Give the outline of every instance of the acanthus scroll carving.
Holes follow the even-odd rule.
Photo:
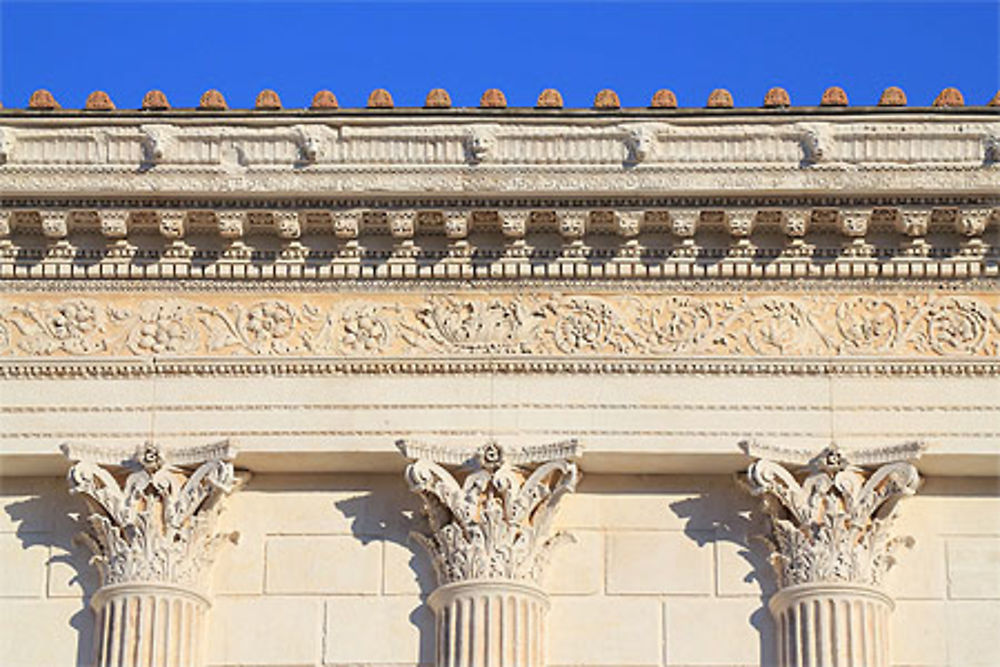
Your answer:
[[[74,463],[69,472],[70,493],[84,495],[90,510],[86,522],[88,530],[80,536],[93,552],[92,560],[98,567],[103,585],[134,583],[154,583],[175,585],[195,590],[202,588],[220,542],[236,539],[236,534],[215,533],[216,518],[221,509],[220,501],[238,485],[231,460],[233,453],[227,443],[178,451],[164,450],[152,443],[146,443],[131,454],[115,450],[84,445],[64,444],[61,449]]]
[[[759,296],[562,294],[539,292],[518,294],[443,293],[402,299],[396,294],[374,294],[362,301],[335,295],[290,296],[286,298],[234,297],[222,303],[194,298],[134,299],[127,297],[84,298],[34,295],[23,303],[8,296],[0,304],[0,356],[301,356],[320,355],[414,357],[484,354],[607,357],[677,355],[773,357],[846,357],[875,354],[891,357],[1000,357],[1000,309],[993,298],[945,294],[895,295],[846,294],[801,296],[767,294]]]
[[[768,448],[742,442],[743,450],[756,459],[741,481],[751,494],[762,498],[762,507],[769,521],[771,535],[766,539],[773,551],[771,561],[782,587],[810,583],[848,583],[878,587],[894,562],[893,551],[900,543],[911,544],[913,539],[891,536],[891,530],[896,506],[901,499],[915,493],[921,481],[915,465],[905,459],[916,459],[924,448],[919,442],[893,448],[849,454],[832,445],[815,456],[793,474],[782,462],[802,465],[803,453]],[[871,462],[881,465],[873,470]]]
[[[491,441],[474,452],[456,452],[404,442],[398,443],[403,454],[412,461],[405,472],[409,488],[423,498],[429,532],[412,534],[430,554],[440,585],[478,579],[503,579],[538,584],[553,547],[573,538],[564,533],[551,534],[551,525],[560,497],[576,488],[580,475],[574,459],[580,455],[580,447],[575,441],[513,451]],[[464,458],[468,473],[461,482],[443,464],[454,463]]]

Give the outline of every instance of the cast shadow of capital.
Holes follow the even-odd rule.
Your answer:
[[[740,489],[734,479],[731,484],[707,490],[694,497],[673,502],[669,506],[676,516],[686,521],[684,533],[701,547],[714,542],[716,546],[716,571],[719,578],[737,569],[743,572],[742,582],[752,587],[733,586],[733,582],[717,581],[717,594],[721,596],[756,595],[761,605],[747,619],[759,634],[759,665],[768,666],[777,664],[775,626],[766,604],[776,589],[777,581],[769,559],[769,550],[765,542],[758,538],[766,534],[767,527],[754,499]]]
[[[409,614],[409,621],[418,629],[420,637],[418,661],[420,665],[435,665],[436,628],[434,615],[427,604],[427,598],[437,585],[430,557],[417,542],[410,537],[411,532],[425,530],[425,523],[420,514],[418,499],[410,494],[404,501],[399,495],[376,488],[365,491],[356,496],[335,502],[335,508],[351,521],[351,533],[363,544],[382,541],[386,550],[383,560],[383,593],[387,595],[417,595],[421,603]],[[404,561],[409,570],[409,576],[401,572]]]
[[[57,482],[40,484],[31,489],[30,497],[7,504],[4,508],[12,524],[16,525],[15,535],[24,550],[43,548],[48,550],[49,555],[45,562],[47,572],[44,598],[36,602],[43,603],[76,598],[80,603],[80,608],[69,617],[68,622],[77,635],[75,664],[79,667],[89,667],[95,663],[94,616],[90,607],[90,600],[99,586],[98,572],[90,563],[91,554],[85,544],[75,538],[85,527],[74,515],[84,515],[86,508],[82,501],[71,496],[63,485]],[[28,632],[37,637],[51,632],[51,628],[33,628]]]

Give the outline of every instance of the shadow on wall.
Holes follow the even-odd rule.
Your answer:
[[[76,661],[77,667],[88,667],[94,664],[94,615],[90,608],[90,599],[99,586],[96,570],[89,562],[91,555],[87,547],[73,538],[84,528],[68,512],[77,511],[82,515],[86,508],[81,500],[70,497],[63,484],[47,484],[37,487],[37,496],[8,504],[4,508],[10,519],[17,526],[16,535],[25,550],[35,546],[51,547],[46,564],[48,572],[45,598],[79,599],[82,591],[81,608],[70,617],[69,624],[78,634]]]
[[[673,502],[669,506],[676,516],[687,521],[683,532],[700,546],[710,543],[728,543],[738,546],[737,553],[750,567],[743,581],[747,583],[755,583],[759,586],[761,606],[750,615],[749,622],[757,631],[760,639],[759,650],[759,665],[777,665],[775,630],[767,603],[776,588],[776,578],[769,560],[768,546],[758,536],[766,535],[766,527],[759,512],[754,512],[756,500],[740,490],[734,483],[731,487],[715,488],[694,497]]]
[[[415,496],[409,495],[401,506],[399,494],[388,489],[376,488],[367,490],[360,495],[333,503],[337,510],[351,520],[351,532],[363,544],[379,541],[390,542],[400,546],[411,553],[408,564],[419,590],[420,605],[410,613],[408,621],[418,629],[420,635],[418,664],[435,665],[436,629],[434,619],[427,605],[427,598],[436,586],[436,577],[429,557],[418,543],[410,537],[411,532],[422,529],[424,522],[417,508]]]

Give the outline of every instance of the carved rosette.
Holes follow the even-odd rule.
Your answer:
[[[549,600],[540,587],[542,574],[554,546],[573,539],[565,533],[551,534],[551,525],[560,497],[574,490],[580,475],[574,460],[581,450],[576,441],[509,452],[493,441],[472,453],[400,442],[400,448],[411,461],[405,472],[410,488],[423,497],[429,532],[412,536],[426,548],[436,570],[439,586],[428,600],[437,617],[438,665],[473,667],[520,665],[540,667],[544,664],[544,622]],[[470,469],[461,482],[446,468],[448,464]]]
[[[220,543],[237,535],[216,533],[215,526],[222,499],[237,486],[229,443],[167,452],[148,442],[133,453],[73,444],[62,445],[63,453],[75,462],[69,473],[70,493],[84,495],[90,511],[86,518],[87,530],[79,537],[91,550],[103,584],[90,602],[97,616],[96,661],[102,667],[136,667],[154,664],[201,665],[205,617],[210,605],[207,595],[209,571]]]
[[[880,589],[886,572],[895,563],[891,553],[899,543],[913,540],[890,536],[896,506],[901,499],[916,492],[921,480],[915,466],[906,459],[916,459],[924,447],[918,443],[853,453],[849,456],[833,445],[811,459],[799,452],[771,449],[745,443],[744,450],[757,459],[750,467],[743,482],[752,494],[760,497],[770,525],[771,562],[778,576],[779,590],[769,602],[779,632],[779,663],[786,667],[866,665],[888,666],[888,625],[894,602]],[[805,466],[794,474],[781,462]]]

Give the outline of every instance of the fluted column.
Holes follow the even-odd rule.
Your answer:
[[[575,441],[553,445],[509,451],[492,442],[473,452],[400,442],[401,451],[412,461],[405,472],[410,488],[423,497],[429,531],[413,535],[429,552],[440,584],[427,600],[436,615],[437,666],[442,667],[545,667],[545,620],[549,603],[540,581],[552,548],[573,538],[564,533],[550,534],[551,523],[560,497],[574,489],[580,475],[574,460],[581,450]],[[469,469],[461,483],[444,465]]]
[[[217,533],[214,529],[222,498],[237,486],[229,443],[164,452],[149,442],[133,453],[106,448],[73,444],[63,445],[63,452],[75,463],[69,471],[70,492],[84,495],[90,511],[86,519],[88,529],[80,536],[93,552],[92,562],[98,566],[101,585],[90,601],[95,614],[95,663],[100,667],[196,667],[203,664],[206,616],[209,608],[208,576],[219,542],[236,537]]]
[[[745,444],[746,452],[757,459],[749,469],[743,482],[753,495],[761,496],[770,525],[771,562],[777,573],[779,588],[769,602],[778,635],[777,655],[780,667],[890,667],[889,623],[894,601],[881,589],[885,573],[894,562],[892,552],[899,543],[913,540],[889,536],[898,500],[917,491],[920,481],[916,468],[905,459],[917,459],[923,447],[918,444],[853,452],[848,456],[832,445],[810,461],[804,453]],[[798,464],[794,475],[782,463]]]

